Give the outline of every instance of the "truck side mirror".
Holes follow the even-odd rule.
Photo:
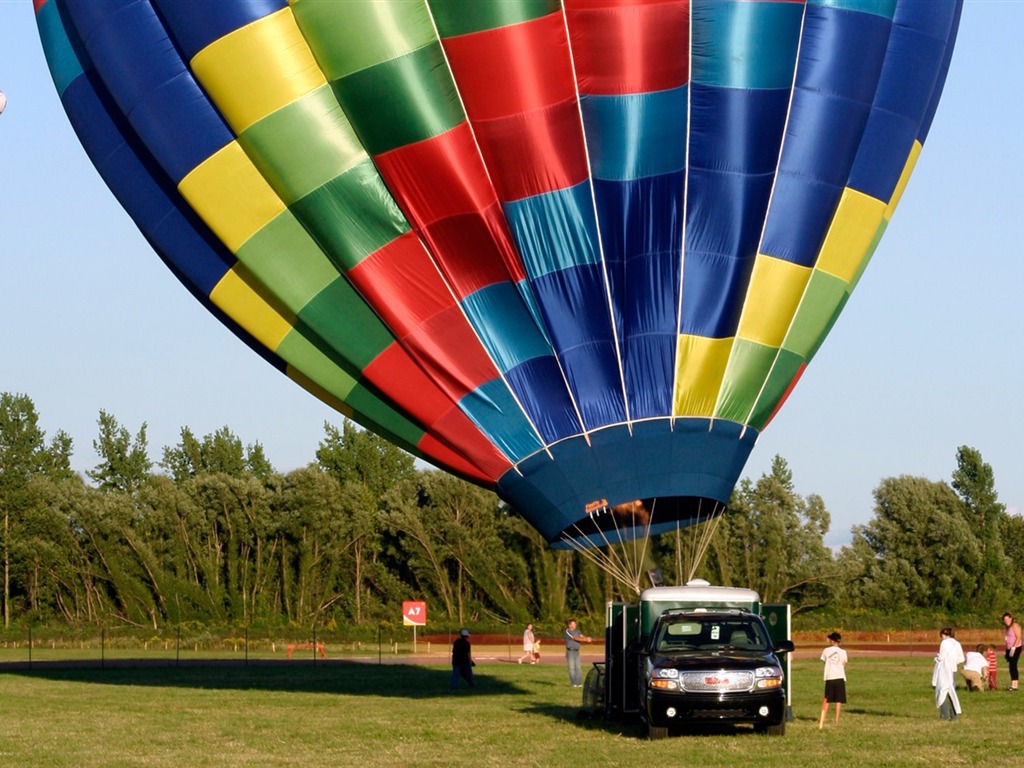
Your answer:
[[[778,654],[782,654],[791,653],[795,650],[795,646],[791,640],[782,640],[775,644],[774,650]]]

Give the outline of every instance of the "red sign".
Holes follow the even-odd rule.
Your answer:
[[[427,619],[427,609],[425,601],[403,601],[403,624],[409,626],[425,626]]]

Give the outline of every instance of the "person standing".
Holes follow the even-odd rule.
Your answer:
[[[534,656],[534,651],[535,637],[532,623],[527,625],[523,635],[523,655],[518,659],[518,663],[522,664],[524,659],[528,659],[531,663],[536,663]]]
[[[959,642],[954,639],[952,628],[943,628],[940,632],[941,641],[938,654],[935,658],[935,665],[933,671],[932,684],[935,688],[936,705],[939,709],[941,719],[945,720],[956,721],[962,711],[955,687],[957,667],[965,661],[963,650]]]
[[[451,659],[452,667],[451,690],[457,689],[460,678],[465,679],[469,688],[473,688],[473,674],[472,669],[475,664],[471,657],[470,630],[463,628],[453,644]]]
[[[582,687],[582,672],[580,656],[581,643],[593,642],[591,638],[582,634],[578,627],[575,619],[569,619],[564,634],[567,664],[570,681],[573,687]]]
[[[846,703],[846,680],[845,669],[848,659],[846,651],[840,647],[841,635],[837,632],[832,632],[827,636],[830,646],[824,649],[820,657],[824,664],[824,677],[825,685],[824,696],[819,723],[819,729],[823,728],[830,702],[835,703],[835,725],[839,722],[842,704]]]
[[[1021,654],[1022,642],[1021,626],[1009,612],[1003,614],[1003,622],[1005,629],[1005,657],[1008,663],[1011,682],[1010,691],[1017,691],[1019,678],[1018,669],[1018,662]]]
[[[994,645],[985,645],[986,650],[984,654],[988,665],[988,690],[997,690],[997,655]]]

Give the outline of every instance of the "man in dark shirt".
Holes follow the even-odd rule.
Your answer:
[[[453,643],[451,660],[452,666],[451,686],[453,690],[457,689],[460,677],[466,680],[469,687],[473,688],[473,678],[472,667],[475,665],[471,658],[470,631],[463,627],[458,638]]]

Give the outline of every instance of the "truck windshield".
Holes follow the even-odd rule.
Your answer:
[[[736,618],[708,617],[689,617],[664,621],[661,626],[658,634],[656,648],[657,652],[670,653],[689,650],[714,650],[729,649],[763,651],[769,650],[769,642],[763,628],[759,622]]]

